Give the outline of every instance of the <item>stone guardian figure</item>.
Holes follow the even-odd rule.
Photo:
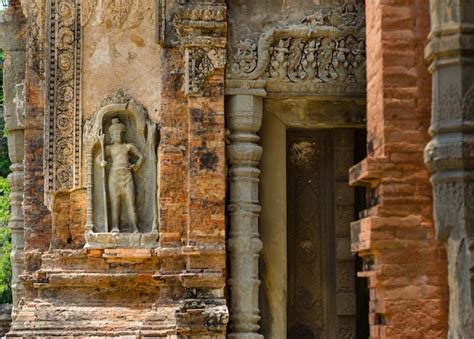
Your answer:
[[[104,159],[101,163],[102,168],[110,164],[107,185],[111,219],[109,227],[112,233],[119,233],[123,226],[119,224],[125,216],[134,233],[138,233],[136,208],[135,203],[135,187],[133,177],[133,173],[138,171],[142,166],[144,159],[143,155],[134,144],[123,142],[123,136],[126,131],[126,126],[117,118],[113,118],[109,128],[109,132],[112,144],[105,147],[105,155]],[[136,159],[135,163],[132,159]]]

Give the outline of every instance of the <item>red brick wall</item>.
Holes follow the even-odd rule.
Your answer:
[[[182,91],[184,78],[182,57],[176,49],[165,49],[162,58],[164,71],[161,97],[162,101],[161,118],[161,139],[159,153],[159,165],[160,181],[159,194],[160,226],[160,245],[165,246],[181,246],[181,239],[185,237],[185,227],[188,221],[187,200],[188,202],[187,177],[188,163],[186,158],[188,139],[188,120],[187,99]]]
[[[44,30],[45,24],[43,12],[44,1],[38,1],[38,7],[28,7],[27,52],[27,58],[25,78],[26,99],[25,106],[25,133],[24,140],[25,144],[24,177],[24,202],[25,240],[25,252],[45,251],[49,249],[51,234],[51,216],[44,203],[44,176],[43,172],[44,124]],[[30,255],[26,253],[27,270],[35,268],[39,264],[32,259],[30,263]]]
[[[368,157],[351,169],[351,184],[368,186],[372,198],[370,205],[361,215],[362,219],[352,224],[352,249],[365,258],[364,272],[360,272],[358,276],[368,278],[370,291],[370,314],[371,338],[399,337],[447,337],[448,298],[446,253],[444,247],[434,239],[434,228],[432,218],[432,193],[428,172],[423,163],[423,150],[428,140],[428,128],[430,123],[431,79],[424,61],[423,52],[429,30],[429,2],[413,0],[372,0],[366,2],[367,34],[367,107]]]

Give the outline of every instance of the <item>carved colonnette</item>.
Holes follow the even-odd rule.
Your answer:
[[[227,148],[230,165],[229,176],[230,195],[228,209],[230,217],[230,230],[228,240],[228,246],[230,257],[230,276],[229,280],[230,290],[232,338],[263,338],[257,333],[259,328],[259,320],[258,291],[260,283],[258,275],[258,260],[262,245],[258,230],[258,217],[261,209],[258,199],[258,187],[260,170],[258,166],[262,153],[262,147],[257,144],[259,138],[257,134],[262,124],[263,102],[263,97],[243,94],[233,96],[227,99],[227,111],[226,116],[228,125],[231,131],[230,139],[231,143]]]
[[[474,185],[474,156],[472,152],[474,145],[474,75],[473,58],[471,54],[474,44],[474,5],[472,1],[463,0],[451,1],[436,1],[430,0],[431,30],[425,52],[426,59],[430,64],[430,70],[433,75],[433,93],[431,135],[432,139],[425,149],[425,163],[432,172],[431,182],[433,186],[434,208],[434,216],[437,238],[445,242],[448,256],[448,279],[450,292],[449,303],[449,338],[461,338],[470,336],[474,331],[474,213],[473,205]]]
[[[25,20],[21,8],[15,9],[11,7],[5,11],[0,19],[0,48],[5,52],[5,60],[3,64],[3,111],[6,131],[8,131],[8,154],[11,161],[10,172],[8,176],[8,182],[10,186],[10,194],[9,198],[10,208],[10,215],[8,226],[11,230],[12,240],[11,260],[12,272],[12,282],[13,315],[15,315],[20,301],[23,297],[25,292],[20,277],[25,267],[23,259],[24,243],[24,222],[23,205],[24,183],[24,132],[25,126],[24,122],[25,110],[25,85],[24,80],[25,76],[26,48],[25,39],[20,35],[25,26]],[[5,311],[2,322],[6,319],[7,312]],[[12,320],[10,316],[6,330]],[[12,312],[9,308],[8,317]]]

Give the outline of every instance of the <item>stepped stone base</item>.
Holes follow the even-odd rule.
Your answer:
[[[64,337],[67,332],[67,338],[93,338],[98,337],[139,338],[169,338],[176,335],[175,306],[164,306],[147,308],[134,305],[129,307],[109,306],[104,307],[98,306],[74,306],[56,305],[40,300],[36,300],[24,306],[19,313],[15,322],[6,338],[39,338]]]
[[[23,282],[30,292],[19,306],[18,311],[7,338],[173,338],[181,337],[198,338],[225,338],[226,327],[229,316],[224,297],[222,272],[215,270],[192,270],[180,269],[167,271],[156,269],[164,262],[170,264],[177,260],[183,261],[181,249],[164,250],[138,249],[95,249],[93,250],[58,250],[42,255],[39,264],[41,268],[32,274],[26,273],[21,277]]]

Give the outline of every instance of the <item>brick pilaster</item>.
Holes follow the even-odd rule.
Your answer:
[[[402,337],[447,337],[447,300],[448,296],[446,264],[446,253],[442,245],[435,240],[432,216],[432,196],[428,173],[423,164],[423,150],[428,140],[428,129],[430,121],[431,91],[431,78],[423,59],[423,49],[429,29],[429,13],[427,1],[406,0],[402,1],[374,0],[366,3],[367,33],[367,99],[368,157],[350,169],[350,184],[368,187],[368,208],[361,213],[361,220],[352,223],[352,250],[364,258],[364,270],[358,276],[368,278],[370,291],[370,311],[369,318],[371,338]]]

